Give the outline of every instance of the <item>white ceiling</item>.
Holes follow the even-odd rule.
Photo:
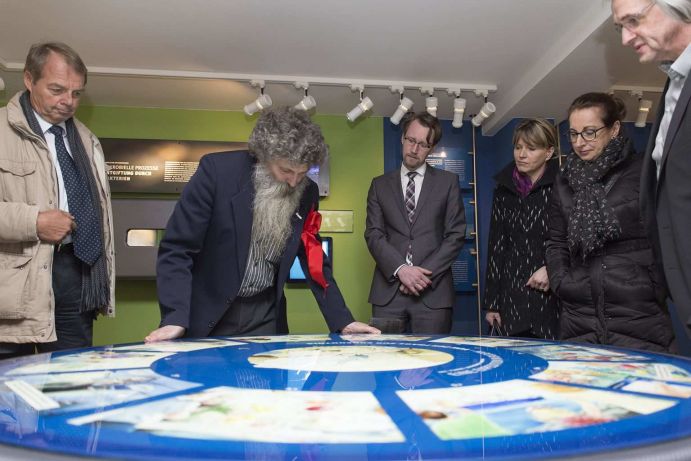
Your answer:
[[[78,50],[90,72],[84,105],[180,108],[218,110],[240,110],[258,94],[247,82],[252,78],[264,78],[275,105],[296,104],[303,93],[292,85],[295,80],[311,82],[309,93],[318,100],[317,113],[344,114],[358,102],[358,96],[347,84],[365,82],[365,94],[374,101],[373,115],[390,116],[399,98],[389,90],[390,83],[404,85],[417,110],[425,108],[419,86],[432,86],[440,102],[439,117],[452,117],[452,97],[447,95],[446,88],[497,87],[488,95],[498,111],[482,128],[491,135],[513,117],[547,116],[561,121],[572,98],[586,91],[609,91],[615,84],[647,88],[643,97],[657,101],[665,76],[652,65],[639,65],[633,51],[621,46],[612,26],[608,0],[291,0],[0,0],[0,76],[7,85],[0,99],[7,99],[22,88],[21,71],[29,45],[42,40],[62,40]],[[462,92],[468,103],[467,115],[478,111],[483,100],[471,91]],[[635,117],[636,98],[621,90],[617,94],[630,103],[629,112]]]

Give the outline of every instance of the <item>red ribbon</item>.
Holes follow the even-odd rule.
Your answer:
[[[306,253],[310,277],[326,291],[328,284],[324,278],[323,269],[323,252],[321,243],[316,236],[320,228],[322,218],[319,212],[313,208],[306,217],[301,235],[301,239]]]

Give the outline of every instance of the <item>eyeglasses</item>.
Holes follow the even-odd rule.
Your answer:
[[[650,10],[655,4],[655,1],[653,1],[640,11],[637,13],[626,16],[622,18],[621,23],[615,23],[614,25],[617,33],[621,34],[623,29],[633,32],[638,29],[642,21],[646,16]]]
[[[597,137],[597,133],[603,129],[607,126],[603,126],[597,129],[593,128],[587,128],[581,131],[582,132],[577,132],[573,130],[569,131],[570,140],[572,144],[578,141],[577,140],[579,135],[583,138],[584,141],[594,141]]]
[[[404,139],[407,144],[413,148],[416,144],[419,148],[424,149],[430,149],[432,146],[426,142],[421,141],[417,141],[417,140],[411,137],[410,137],[405,136]]]

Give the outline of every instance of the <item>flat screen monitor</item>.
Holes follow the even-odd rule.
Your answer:
[[[305,275],[300,264],[298,257],[296,257],[292,265],[289,273],[288,282],[297,283],[305,283],[306,281]],[[321,237],[323,250],[333,265],[333,246],[332,237]]]

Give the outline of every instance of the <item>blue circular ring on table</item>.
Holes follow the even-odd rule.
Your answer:
[[[134,344],[46,354],[0,362],[0,442],[7,445],[96,458],[141,459],[332,459],[365,460],[423,459],[548,459],[602,454],[612,460],[618,451],[681,441],[691,438],[691,361],[678,357],[597,346],[532,340],[436,336],[331,337],[294,335],[284,337],[199,339],[173,344],[186,351],[158,355],[148,345]],[[58,402],[58,408],[35,409]]]

